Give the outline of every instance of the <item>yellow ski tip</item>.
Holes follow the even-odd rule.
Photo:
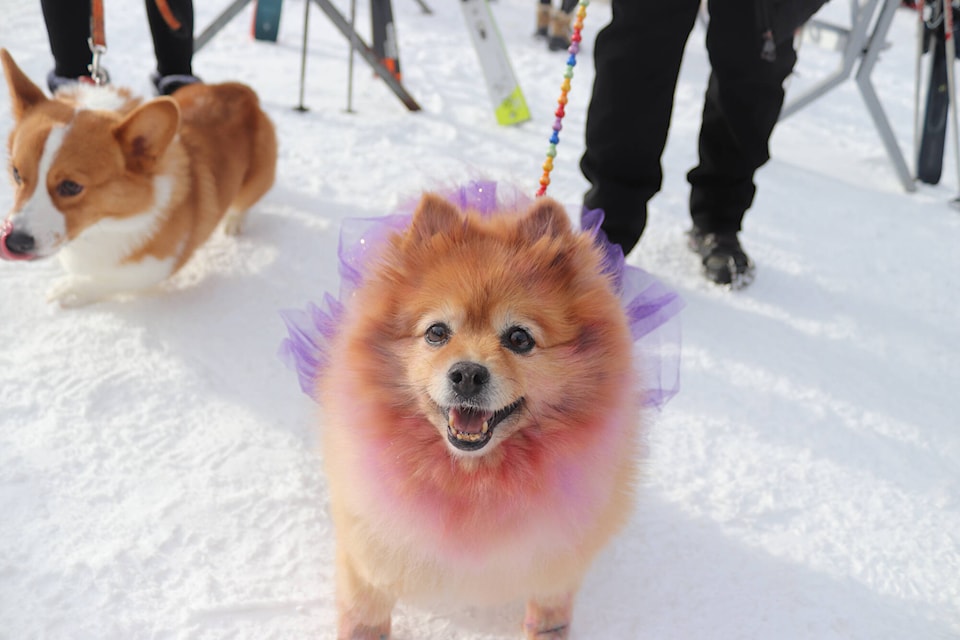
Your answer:
[[[498,124],[503,125],[514,125],[529,120],[531,116],[527,105],[521,90],[518,85],[514,91],[495,108],[495,114]]]

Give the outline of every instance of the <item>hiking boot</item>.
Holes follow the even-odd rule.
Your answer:
[[[735,290],[748,286],[754,279],[754,264],[743,250],[739,242],[737,232],[704,232],[694,226],[688,233],[688,246],[702,258],[703,272],[707,279],[717,284],[728,285]]]
[[[546,38],[548,35],[548,31],[551,15],[551,5],[539,4],[538,3],[536,15],[536,23],[535,36]]]
[[[46,78],[48,88],[51,94],[55,94],[60,89],[76,85],[77,83],[92,84],[96,82],[89,76],[69,77],[57,75],[55,70],[51,70],[48,74]],[[104,84],[109,84],[109,75],[105,69],[101,69],[105,79]]]
[[[551,12],[548,33],[548,48],[552,51],[564,50],[568,49],[571,43],[572,27],[572,15],[564,12],[559,9],[555,9]]]
[[[186,85],[203,82],[198,77],[188,74],[174,74],[163,76],[155,71],[151,74],[150,79],[158,95],[170,95],[180,88]]]

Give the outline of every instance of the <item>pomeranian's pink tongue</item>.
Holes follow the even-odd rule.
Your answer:
[[[492,416],[493,412],[481,412],[477,410],[452,408],[449,412],[448,417],[448,422],[449,426],[460,433],[471,434],[477,434],[485,432],[487,422]]]

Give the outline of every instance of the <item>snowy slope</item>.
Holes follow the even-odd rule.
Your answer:
[[[411,115],[357,58],[352,114],[346,113],[347,44],[314,5],[311,10],[304,114],[296,111],[304,2],[286,0],[277,44],[250,41],[250,7],[195,57],[195,71],[207,80],[243,79],[257,88],[282,143],[278,183],[251,214],[246,234],[237,239],[218,236],[161,292],[66,312],[45,303],[45,291],[61,270],[57,262],[0,264],[0,633],[2,639],[282,639],[333,636],[332,535],[319,459],[315,408],[275,355],[285,331],[277,313],[336,290],[336,238],[341,218],[384,214],[424,190],[484,177],[535,190],[565,60],[532,38],[533,0],[500,0],[493,6],[534,118],[518,128],[498,128],[456,3],[428,0],[435,15],[425,15],[409,0],[394,1],[405,84],[425,110]],[[682,238],[687,225],[685,171],[693,165],[707,63],[699,27],[688,46],[664,165],[665,189],[651,203],[650,226],[631,261],[658,275],[684,296],[682,390],[651,427],[649,464],[635,518],[594,567],[578,600],[574,630],[580,639],[940,639],[960,637],[960,259],[960,214],[945,203],[959,192],[950,158],[942,185],[904,194],[852,82],[781,123],[772,141],[773,160],[758,174],[759,193],[742,238],[759,269],[752,287],[734,294],[705,284]],[[498,609],[398,610],[396,640],[489,640],[518,637],[519,606]],[[577,168],[592,71],[592,38],[609,16],[609,4],[593,2],[550,192],[576,212],[585,184]],[[874,79],[905,153],[912,142],[914,14],[901,11]],[[107,66],[114,81],[145,93],[153,58],[142,2],[107,4]],[[38,3],[1,0],[0,42],[32,77],[41,81],[52,65]],[[791,91],[807,86],[838,63],[834,54],[805,45]],[[197,26],[206,26],[229,2],[197,2]],[[7,93],[0,90],[0,132],[11,127]],[[848,6],[835,0],[823,12],[843,22]],[[0,211],[11,206],[10,185],[0,184]],[[360,2],[357,25],[368,33],[368,6]]]

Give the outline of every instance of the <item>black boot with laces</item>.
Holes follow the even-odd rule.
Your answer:
[[[688,233],[689,248],[702,257],[703,273],[707,279],[717,284],[728,285],[734,289],[740,289],[750,284],[754,277],[754,265],[741,246],[736,232],[705,232],[694,226]]]

